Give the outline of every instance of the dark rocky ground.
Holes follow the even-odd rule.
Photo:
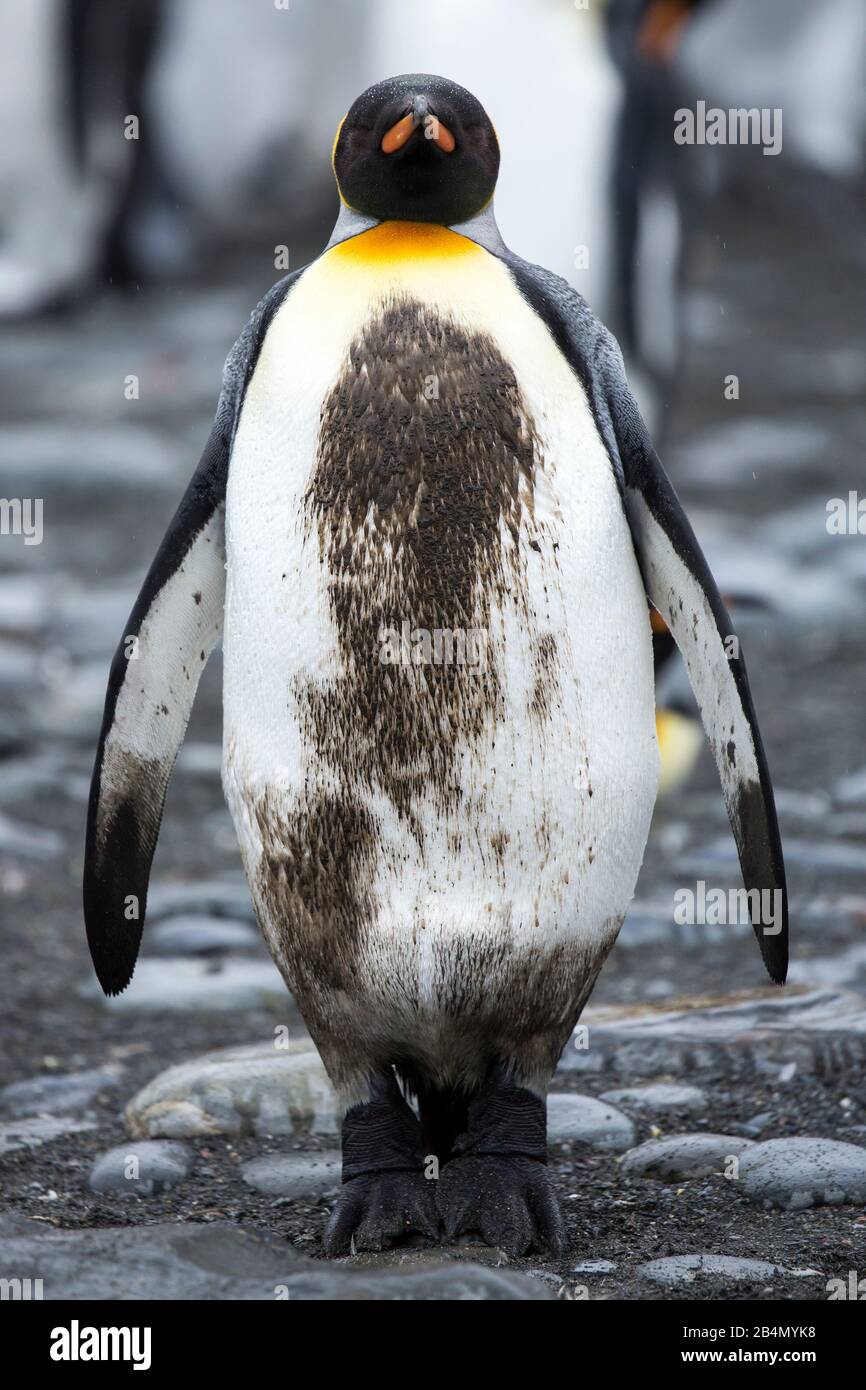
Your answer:
[[[5,493],[44,497],[45,539],[39,547],[5,536],[0,551],[0,822],[2,1082],[111,1066],[118,1083],[83,1111],[93,1127],[0,1155],[4,1258],[28,1258],[52,1234],[167,1224],[212,1223],[217,1234],[195,1266],[213,1280],[203,1297],[269,1297],[283,1260],[311,1256],[322,1278],[318,1239],[329,1208],[325,1196],[288,1200],[262,1195],[241,1178],[241,1163],[263,1153],[334,1146],[334,1135],[195,1137],[191,1173],[177,1188],[155,1197],[104,1196],[89,1190],[88,1175],[95,1157],[124,1140],[122,1104],[162,1069],[215,1048],[269,1040],[280,1023],[299,1035],[295,1011],[260,981],[252,1008],[240,993],[221,1011],[108,1008],[93,992],[79,903],[85,800],[108,660],[139,583],[205,436],[225,351],[268,278],[268,268],[225,290],[207,285],[97,303],[69,317],[3,330],[2,441]],[[755,1020],[736,1016],[708,1048],[682,1047],[664,1035],[636,1065],[610,1044],[580,1071],[561,1070],[555,1088],[592,1095],[640,1081],[689,1081],[705,1091],[704,1108],[635,1117],[637,1139],[703,1130],[757,1138],[814,1135],[866,1147],[866,1037],[853,995],[866,994],[866,779],[844,782],[864,766],[866,539],[826,534],[825,502],[863,484],[866,443],[862,210],[851,194],[804,178],[794,191],[752,183],[692,218],[684,381],[665,419],[666,458],[725,592],[760,598],[741,626],[778,797],[792,896],[793,1000],[813,986],[839,994],[839,1027],[815,1036],[794,1016],[768,1061]],[[525,1297],[533,1289],[566,1296],[578,1286],[604,1298],[821,1298],[828,1279],[866,1270],[866,1208],[863,1203],[767,1211],[721,1175],[669,1184],[622,1173],[618,1154],[579,1143],[555,1145],[552,1161],[568,1222],[568,1253],[558,1261],[533,1256],[501,1267],[538,1274],[535,1283],[462,1295]],[[660,806],[631,918],[597,988],[587,1020],[613,1005],[624,1022],[692,1000],[772,999],[750,932],[673,926],[673,891],[697,878],[736,887],[724,814],[711,762],[704,756],[688,788]],[[213,759],[220,730],[220,665],[208,668],[168,804],[153,879],[160,884],[236,881],[240,866]],[[636,1272],[645,1261],[698,1253],[757,1258],[788,1271],[738,1282],[716,1277],[663,1286]],[[400,1254],[349,1260],[371,1296],[395,1296],[409,1269],[432,1258],[420,1247]],[[67,1296],[100,1260],[73,1245],[57,1296]],[[240,1249],[224,1222],[263,1233],[263,1290],[256,1287],[256,1258]],[[124,1266],[123,1238],[106,1237],[117,1297],[139,1288]],[[496,1251],[464,1245],[442,1252],[449,1259],[502,1265]],[[213,971],[240,961],[265,961],[262,946],[210,958]],[[299,1296],[337,1295],[297,1263]],[[177,1258],[168,1252],[154,1261],[169,1293]],[[140,376],[141,400],[124,400],[124,377]],[[740,377],[740,401],[724,400],[723,377]],[[573,1273],[589,1260],[613,1263],[608,1273]],[[61,1270],[50,1255],[32,1255],[40,1270]]]

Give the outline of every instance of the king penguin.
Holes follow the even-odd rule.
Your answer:
[[[102,989],[116,995],[130,982],[140,944],[149,876],[167,787],[205,661],[221,635],[224,649],[224,785],[262,933],[322,1056],[342,1111],[342,1187],[325,1233],[325,1253],[382,1248],[411,1230],[435,1239],[472,1231],[511,1254],[562,1244],[562,1220],[547,1162],[546,1088],[623,922],[644,854],[659,776],[648,599],[681,649],[716,761],[747,888],[785,894],[784,868],[770,779],[741,654],[711,574],[630,395],[618,346],[570,284],[510,252],[497,230],[492,202],[501,154],[492,121],[472,94],[442,77],[407,74],[375,85],[357,99],[338,129],[332,159],[342,203],[332,238],[316,260],[282,280],[263,298],[227,359],[215,420],[203,456],[146,578],[112,665],[88,815],[83,901],[90,949]],[[787,909],[765,924],[755,906],[752,922],[769,976],[782,983],[787,969]]]

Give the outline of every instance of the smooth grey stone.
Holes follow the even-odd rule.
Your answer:
[[[721,1134],[696,1133],[678,1135],[646,1141],[623,1156],[620,1166],[621,1172],[627,1175],[655,1178],[669,1183],[703,1178],[723,1172],[727,1160],[732,1156],[738,1157],[752,1144],[751,1140],[736,1136]]]
[[[46,626],[50,618],[55,597],[54,588],[51,577],[29,573],[7,573],[0,576],[0,630],[25,634],[36,634]]]
[[[175,773],[199,776],[220,777],[222,768],[222,747],[219,743],[188,742],[182,746],[175,768]]]
[[[0,453],[4,460],[4,484],[8,495],[40,496],[38,489],[50,484],[55,492],[68,489],[80,492],[95,488],[118,490],[128,486],[137,491],[163,486],[173,488],[185,465],[184,451],[178,435],[131,424],[128,420],[115,430],[102,423],[99,428],[87,429],[80,424],[72,431],[65,422],[0,426]]]
[[[694,925],[675,922],[674,917],[674,890],[672,886],[667,909],[661,905],[636,912],[634,916],[627,916],[617,940],[618,949],[641,948],[654,945],[668,945],[676,948],[677,952],[702,952],[707,944],[728,942],[732,936],[750,936],[753,928],[747,923],[723,924],[703,924],[698,931]]]
[[[812,841],[789,837],[785,841],[785,861],[809,872],[832,872],[861,875],[866,873],[866,847],[849,842],[818,840]],[[703,846],[700,846],[678,861],[676,867],[681,873],[705,878],[709,870],[733,867],[738,863],[736,848],[732,838],[720,837]]]
[[[229,959],[212,963],[205,960],[168,958],[139,959],[131,983],[124,993],[114,997],[105,997],[95,982],[88,980],[81,989],[83,997],[96,999],[112,1012],[147,1013],[174,1012],[222,1013],[286,1007],[288,998],[286,987],[275,966],[269,961]]]
[[[42,683],[38,653],[14,642],[10,642],[0,639],[0,691],[6,696],[31,692],[39,688]]]
[[[635,1132],[633,1123],[628,1117],[612,1106],[592,1097],[565,1093],[556,1093],[548,1096],[547,1107],[547,1130],[549,1143],[583,1142],[600,1149],[618,1151],[629,1148],[634,1142]]]
[[[243,1179],[259,1191],[271,1196],[294,1198],[319,1196],[336,1190],[341,1185],[341,1154],[337,1151],[277,1154],[263,1156],[241,1165]]]
[[[49,737],[61,728],[67,738],[90,738],[98,733],[104,702],[107,677],[105,658],[89,660],[59,672],[35,710],[39,727]]]
[[[544,1283],[539,1277],[543,1271],[529,1270],[516,1276],[520,1284],[511,1283],[514,1274],[501,1268],[501,1252],[480,1242],[464,1240],[460,1243],[460,1257],[455,1257],[444,1249],[398,1248],[375,1252],[359,1252],[356,1256],[340,1258],[330,1267],[352,1271],[355,1277],[371,1283],[371,1287],[399,1287],[398,1280],[412,1278],[419,1289],[430,1289],[419,1297],[432,1298],[450,1297],[458,1300],[515,1297],[539,1299],[553,1298],[562,1281],[550,1272],[544,1271]],[[498,1276],[508,1273],[512,1277],[504,1284],[483,1278],[484,1274]],[[452,1293],[443,1292],[450,1288]]]
[[[160,1073],[131,1100],[124,1114],[129,1133],[136,1137],[186,1137],[213,1134],[241,1134],[292,1135],[305,1130],[328,1134],[337,1133],[335,1096],[320,1058],[308,1039],[300,1039],[285,1050],[268,1043],[216,1051],[181,1064]]]
[[[738,486],[746,479],[752,479],[753,469],[785,471],[790,469],[792,457],[802,460],[818,458],[827,446],[826,428],[816,425],[806,426],[785,420],[751,416],[707,428],[684,449],[684,466],[688,471],[690,483],[706,482],[715,488],[721,485]],[[736,465],[732,468],[730,464],[732,449],[736,451]]]
[[[666,944],[675,938],[677,926],[673,921],[672,912],[667,916],[655,916],[643,913],[628,914],[616,942],[619,948],[642,947],[647,945]]]
[[[665,1257],[639,1265],[635,1271],[637,1275],[661,1284],[671,1285],[692,1283],[703,1276],[737,1282],[763,1282],[786,1272],[782,1268],[766,1261],[714,1254],[691,1254]]]
[[[261,938],[255,929],[246,922],[203,915],[189,914],[163,919],[148,930],[146,940],[146,953],[155,956],[191,956],[247,949],[261,945]]]
[[[866,978],[866,940],[845,947],[832,955],[816,956],[794,961],[788,975],[788,983],[800,983],[815,986],[859,989]]]
[[[209,1223],[168,1223],[74,1230],[53,1230],[15,1214],[0,1217],[0,1268],[26,1271],[29,1277],[42,1279],[45,1300],[197,1301],[440,1301],[555,1300],[553,1288],[516,1272],[443,1258],[439,1251],[433,1259],[416,1258],[416,1252],[385,1264],[359,1257],[333,1262],[302,1257],[281,1238],[224,1221]]]
[[[823,825],[823,832],[832,839],[863,838],[866,834],[866,810],[860,809],[849,809],[842,811],[838,811],[828,816]]]
[[[91,1171],[89,1185],[92,1190],[105,1194],[148,1196],[156,1195],[177,1186],[188,1174],[191,1166],[191,1152],[187,1146],[178,1142],[138,1140],[113,1148],[97,1159]]]
[[[45,790],[55,789],[62,785],[61,760],[56,756],[46,755],[40,757],[4,759],[0,764],[0,804],[8,806],[31,797]]]
[[[832,808],[831,798],[824,793],[808,793],[798,789],[791,789],[774,786],[774,795],[777,811],[786,823],[792,820],[807,823],[810,827],[825,821]]]
[[[249,889],[243,878],[234,881],[216,880],[193,883],[181,883],[163,882],[152,885],[148,893],[148,921],[152,923],[165,917],[175,916],[185,913],[194,913],[212,916],[224,916],[235,919],[255,920]]]
[[[761,1112],[750,1119],[742,1123],[739,1127],[746,1135],[757,1137],[772,1121],[774,1117],[772,1112]]]
[[[63,838],[56,832],[15,821],[0,812],[0,851],[23,858],[44,861],[58,858],[63,852],[65,847]]]
[[[138,584],[114,581],[109,588],[99,587],[87,587],[74,583],[67,583],[55,596],[50,617],[49,631],[51,639],[61,643],[66,651],[75,659],[110,658],[117,644],[118,634],[124,632],[126,623],[137,594]]]
[[[0,1123],[0,1156],[14,1151],[40,1146],[55,1139],[71,1134],[89,1131],[96,1128],[95,1121],[83,1120],[62,1116],[49,1116],[25,1117]]]
[[[583,1261],[571,1267],[570,1274],[575,1275],[601,1275],[615,1272],[618,1267],[616,1262],[606,1259],[596,1259]]]
[[[841,778],[834,784],[833,791],[834,798],[838,804],[844,807],[866,807],[866,766]]]
[[[696,1111],[706,1109],[707,1099],[704,1091],[694,1086],[665,1083],[656,1083],[645,1086],[616,1089],[601,1094],[600,1099],[610,1104],[652,1113],[658,1113],[674,1110],[685,1110]]]
[[[117,1074],[103,1068],[67,1074],[46,1074],[9,1084],[0,1091],[0,1112],[15,1117],[46,1114],[55,1115],[84,1110],[100,1095],[118,1084]]]
[[[794,1061],[801,1076],[834,1074],[862,1066],[866,1056],[866,1003],[860,995],[836,990],[780,991],[763,988],[744,996],[725,996],[696,1009],[667,1009],[656,1007],[590,1006],[580,1019],[587,1032],[588,1047],[566,1046],[559,1065],[562,1072],[602,1072],[629,1080],[666,1074],[680,1075],[723,1072],[729,1077],[767,1076],[775,1080]]]
[[[702,535],[706,557],[723,593],[732,590],[747,593],[763,604],[750,633],[747,610],[738,610],[738,629],[745,642],[760,628],[783,624],[790,630],[810,617],[823,616],[827,629],[841,624],[855,612],[858,599],[856,588],[841,582],[839,542],[825,536],[837,548],[822,558],[816,555],[807,566],[799,556],[785,554],[783,548],[769,549],[760,528],[754,528],[750,537],[745,527],[740,527],[740,538],[735,541],[713,535],[711,522]]]
[[[743,1192],[753,1201],[793,1211],[824,1204],[835,1205],[846,1203],[861,1206],[866,1204],[866,1148],[830,1139],[808,1137],[771,1139],[753,1145],[740,1162],[740,1180]]]

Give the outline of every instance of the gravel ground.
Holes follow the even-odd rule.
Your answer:
[[[193,1172],[177,1189],[150,1199],[96,1195],[86,1182],[94,1158],[124,1138],[120,1104],[165,1067],[214,1048],[269,1039],[280,1023],[299,1030],[292,1004],[214,1014],[116,1011],[83,991],[91,977],[79,905],[85,799],[108,657],[136,588],[203,439],[224,352],[263,285],[246,278],[229,291],[206,287],[96,304],[69,318],[3,331],[14,348],[2,387],[3,451],[13,462],[8,490],[45,498],[45,543],[0,553],[0,632],[7,699],[0,720],[0,814],[26,833],[23,849],[0,821],[0,885],[3,895],[0,989],[1,1083],[112,1064],[119,1084],[92,1106],[92,1129],[0,1156],[0,1208],[63,1230],[227,1220],[279,1236],[316,1260],[329,1203],[263,1197],[240,1178],[242,1161],[292,1145],[262,1136],[195,1140]],[[841,191],[805,179],[797,190],[749,188],[694,219],[687,302],[688,349],[683,383],[665,418],[669,465],[727,591],[756,593],[767,604],[749,622],[745,647],[788,842],[795,979],[866,995],[866,896],[863,880],[866,799],[837,785],[864,764],[862,694],[866,684],[863,538],[827,538],[825,501],[859,485],[864,454],[864,249],[839,238],[856,213]],[[675,1185],[625,1175],[613,1153],[560,1144],[551,1156],[569,1227],[565,1257],[512,1261],[568,1297],[585,1284],[595,1298],[824,1298],[827,1279],[866,1269],[866,1210],[856,1205],[765,1212],[721,1175]],[[668,925],[645,944],[628,922],[591,1005],[660,1005],[764,987],[754,943],[725,931],[684,938],[670,924],[672,893],[726,829],[713,767],[704,757],[687,790],[659,807],[634,910]],[[793,1085],[746,1064],[733,1077],[720,1056],[686,1078],[660,1070],[657,1079],[695,1081],[708,1095],[705,1111],[637,1119],[637,1139],[700,1129],[735,1135],[761,1115],[760,1138],[821,1135],[866,1147],[866,1073],[855,1047],[847,1066],[800,1071]],[[240,864],[216,775],[180,766],[172,786],[155,866],[156,883],[194,883],[237,875]],[[690,1252],[757,1258],[794,1272],[743,1283],[711,1278],[671,1287],[635,1275],[643,1261]],[[219,659],[207,670],[187,741],[196,746],[219,742]],[[554,1086],[594,1095],[629,1083],[619,1070],[560,1074]],[[462,1245],[445,1253],[484,1264],[502,1259],[482,1246]],[[741,378],[741,401],[725,402],[720,382],[729,371]],[[124,401],[123,377],[140,373],[141,400]],[[587,1259],[612,1261],[609,1274],[575,1274]],[[350,1265],[390,1268],[387,1257],[357,1257]],[[334,1141],[302,1136],[313,1150]],[[717,881],[737,885],[733,868]]]

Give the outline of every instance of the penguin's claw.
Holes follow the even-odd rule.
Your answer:
[[[434,1241],[439,1239],[439,1220],[434,1192],[435,1184],[419,1172],[393,1170],[359,1175],[344,1184],[323,1235],[324,1254],[330,1258],[352,1251],[382,1251],[412,1231],[419,1232]]]
[[[538,1160],[520,1156],[470,1154],[451,1160],[442,1171],[438,1185],[437,1205],[449,1240],[470,1231],[481,1233],[486,1242],[512,1256],[521,1256],[531,1249],[548,1249],[555,1255],[562,1249],[563,1222],[552,1180],[545,1165]]]

